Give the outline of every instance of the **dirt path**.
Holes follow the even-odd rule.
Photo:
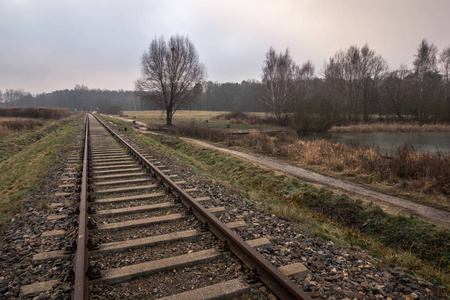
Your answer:
[[[321,185],[369,200],[373,201],[382,206],[393,208],[394,210],[404,214],[410,214],[424,219],[433,222],[443,225],[450,228],[450,213],[397,197],[375,191],[361,185],[347,181],[326,176],[298,167],[285,163],[263,156],[242,152],[220,147],[201,141],[189,138],[181,138],[182,140],[200,145],[204,147],[221,151],[251,161],[280,172],[285,173],[305,181]]]
[[[260,155],[247,153],[220,147],[199,140],[188,138],[179,138],[185,141],[199,145],[204,147],[221,151],[253,162],[272,169],[295,177],[314,184],[317,184],[355,196],[359,197],[364,200],[372,201],[389,211],[392,211],[408,215],[412,215],[444,226],[450,229],[450,212],[440,210],[401,198],[372,190],[364,186],[341,179],[337,179],[319,174],[314,172],[282,162]],[[129,119],[119,118],[125,121],[133,121]]]

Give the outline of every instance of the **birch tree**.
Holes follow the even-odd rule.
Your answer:
[[[266,59],[262,69],[263,73],[262,78],[261,100],[269,111],[273,113],[276,119],[281,126],[286,126],[290,115],[294,113],[299,94],[298,95],[299,89],[298,79],[300,71],[298,65],[296,65],[291,56],[288,49],[283,53],[277,54],[272,46],[266,54]]]

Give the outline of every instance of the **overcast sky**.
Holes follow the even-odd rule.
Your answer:
[[[140,73],[140,58],[153,38],[163,36],[167,39],[172,35],[179,34],[188,36],[196,46],[200,59],[207,67],[208,80],[222,82],[240,82],[246,79],[260,79],[262,66],[266,52],[272,45],[278,52],[289,48],[293,59],[299,64],[311,59],[319,76],[324,62],[341,49],[346,49],[351,45],[363,46],[367,44],[386,59],[391,69],[395,69],[401,64],[411,65],[418,46],[423,38],[436,45],[439,51],[450,45],[450,0],[245,0],[199,0],[195,1],[179,0],[0,0],[0,90],[22,88],[32,93],[39,93],[62,89],[71,89],[77,84],[84,84],[90,88],[131,90]]]

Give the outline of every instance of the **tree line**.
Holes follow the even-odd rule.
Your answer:
[[[439,52],[435,45],[422,40],[414,57],[412,69],[402,64],[397,70],[389,70],[386,60],[367,45],[361,47],[351,46],[347,49],[336,52],[324,65],[321,78],[314,76],[314,66],[308,61],[300,66],[294,62],[288,50],[278,53],[271,47],[267,53],[263,68],[261,98],[266,108],[274,114],[280,125],[293,124],[297,129],[310,130],[324,130],[332,125],[388,119],[417,121],[421,124],[433,122],[450,122],[450,83],[449,79],[450,59],[450,46]]]
[[[202,85],[203,90],[198,100],[189,107],[194,110],[217,111],[234,111],[255,112],[259,112],[263,111],[263,106],[259,98],[261,87],[261,83],[255,80],[245,80],[240,83],[221,83],[209,81]]]
[[[0,90],[0,107],[64,107],[68,108],[72,111],[82,111],[84,110],[93,111],[98,109],[103,110],[113,106],[118,107],[123,111],[159,109],[156,105],[143,101],[136,96],[134,91],[91,89],[85,86],[77,85],[75,88],[34,95],[21,89],[7,89],[3,91]],[[197,100],[183,109],[218,111],[234,111],[257,112],[263,111],[262,103],[258,99],[261,83],[254,80],[247,80],[240,83],[223,83],[208,81],[202,84],[202,92]]]
[[[111,107],[118,107],[122,110],[138,110],[151,109],[148,104],[144,103],[137,98],[132,91],[116,90],[118,91],[95,89],[91,89],[83,85],[77,85],[72,89],[59,90],[48,93],[33,95],[21,89],[6,89],[3,93],[0,90],[0,107],[62,107],[67,108],[72,111],[85,111],[106,110]]]
[[[136,82],[136,94],[144,101],[155,104],[167,111],[167,124],[171,125],[172,116],[179,109],[185,107],[209,110],[233,109],[259,111],[258,102],[268,111],[272,113],[280,125],[285,126],[289,125],[302,130],[324,130],[333,125],[363,121],[368,122],[374,119],[383,120],[394,117],[400,120],[414,120],[421,123],[450,121],[449,71],[450,61],[450,46],[439,53],[435,45],[422,39],[415,55],[411,69],[403,65],[397,70],[390,71],[386,60],[367,45],[360,47],[354,45],[345,50],[338,51],[323,65],[321,77],[315,76],[315,66],[309,61],[300,66],[292,58],[288,49],[284,52],[277,53],[272,46],[267,53],[262,69],[263,73],[261,83],[254,81],[244,81],[240,84],[217,84],[210,82],[203,84],[205,69],[192,42],[188,38],[177,35],[171,37],[167,42],[161,37],[152,41],[148,50],[144,52],[141,62],[141,76]],[[201,100],[194,104],[197,98]]]

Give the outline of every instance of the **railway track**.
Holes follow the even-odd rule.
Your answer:
[[[34,260],[51,260],[63,257],[74,258],[74,271],[68,279],[73,281],[72,299],[188,299],[214,299],[226,297],[239,297],[243,294],[250,294],[264,284],[281,299],[312,299],[287,277],[303,272],[305,268],[297,263],[278,269],[262,257],[256,249],[271,244],[265,237],[244,241],[234,231],[247,225],[241,221],[224,224],[216,217],[225,211],[224,207],[218,206],[208,197],[203,197],[196,189],[155,159],[141,154],[142,150],[133,148],[124,138],[117,134],[103,121],[90,114],[86,119],[86,128],[80,181],[79,186],[80,198],[77,230],[68,235],[65,249],[36,254]]]

